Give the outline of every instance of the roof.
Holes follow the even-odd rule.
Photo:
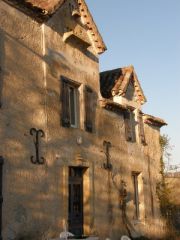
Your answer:
[[[51,15],[66,1],[64,0],[20,0],[2,0],[5,2],[17,8],[40,21],[43,21],[48,19],[50,15]]]
[[[143,114],[144,122],[147,124],[159,127],[165,126],[168,124],[162,119],[157,117],[151,116],[153,115]]]
[[[44,22],[48,20],[66,1],[67,0],[2,0],[5,2],[19,9],[26,14],[30,15],[31,17],[35,19],[39,22]],[[96,48],[98,54],[100,54],[107,50],[106,46],[100,34],[91,14],[85,1],[86,0],[74,0],[75,4],[77,4],[78,9],[79,11],[79,15],[81,18],[84,24],[87,28],[87,30],[95,48]]]
[[[130,82],[131,81],[132,81],[138,98],[142,105],[143,104],[146,102],[146,98],[144,94],[136,74],[133,66],[131,65],[132,66],[115,69],[109,71],[101,72],[100,75],[100,81],[101,93],[104,98],[110,98],[116,95],[124,96],[126,93],[126,91]]]
[[[103,40],[101,35],[100,34],[96,25],[91,14],[85,1],[83,0],[77,0],[78,2],[80,12],[81,16],[82,19],[88,28],[88,30],[94,43],[94,45],[98,52],[100,54],[107,50],[107,48]]]

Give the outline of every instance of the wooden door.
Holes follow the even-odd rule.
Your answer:
[[[70,232],[76,235],[83,235],[83,168],[75,167],[70,167],[69,170],[69,211],[68,224],[69,224],[68,228]]]

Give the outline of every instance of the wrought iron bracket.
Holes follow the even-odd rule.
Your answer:
[[[103,164],[104,169],[108,170],[109,171],[113,170],[112,169],[112,164],[110,162],[110,157],[111,157],[109,152],[110,146],[111,148],[111,143],[106,141],[105,142],[104,140],[103,145],[105,148],[106,161],[107,162]]]
[[[39,130],[35,128],[31,128],[30,131],[30,136],[31,134],[34,138],[33,141],[35,146],[35,150],[36,156],[34,157],[35,156],[31,156],[31,163],[36,164],[37,164],[41,165],[45,163],[45,159],[44,157],[40,157],[39,152],[39,140],[40,136],[42,139],[45,135],[44,131],[40,129]]]

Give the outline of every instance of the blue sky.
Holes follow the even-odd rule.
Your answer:
[[[95,1],[91,0],[86,0],[87,3],[101,34],[107,46],[108,50],[100,58],[100,71],[126,66],[132,64],[135,68],[137,74],[148,101],[143,108],[144,112],[163,118],[168,122],[168,126],[161,129],[161,132],[169,135],[171,144],[174,145],[172,156],[171,164],[180,164],[180,76],[180,0],[118,0],[99,0]]]

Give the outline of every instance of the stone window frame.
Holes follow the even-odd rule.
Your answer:
[[[81,83],[79,83],[66,77],[62,76],[61,79],[61,88],[62,86],[61,93],[61,103],[62,107],[61,114],[61,122],[63,127],[70,128],[79,128],[80,126],[80,91]],[[70,99],[70,96],[72,91],[70,90],[73,90],[74,102],[74,108],[72,105],[72,99]],[[74,122],[72,122],[72,106],[74,109]]]

